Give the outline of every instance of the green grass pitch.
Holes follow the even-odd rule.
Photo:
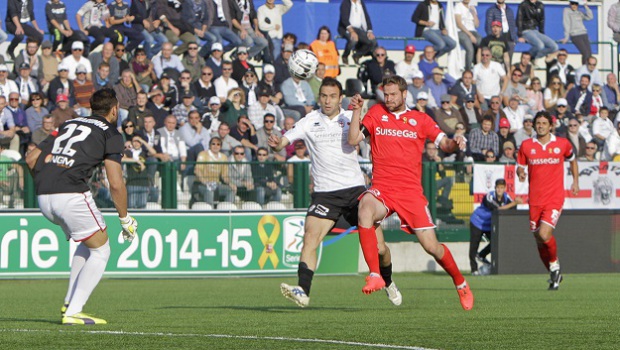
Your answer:
[[[67,280],[0,280],[0,349],[329,349],[415,349],[620,349],[620,274],[597,274],[567,275],[558,292],[547,292],[546,275],[467,277],[476,298],[475,308],[469,312],[462,311],[450,279],[446,274],[396,274],[394,278],[403,295],[403,304],[398,308],[390,304],[383,290],[368,296],[362,294],[363,276],[315,276],[309,308],[301,309],[280,295],[279,286],[281,282],[296,284],[296,277],[228,278],[141,280],[104,279],[96,289],[84,311],[108,320],[109,325],[61,327],[59,312],[66,289]]]

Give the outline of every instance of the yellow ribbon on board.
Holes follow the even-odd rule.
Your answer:
[[[261,255],[258,261],[259,266],[262,270],[268,258],[272,263],[275,269],[280,261],[273,247],[278,238],[280,234],[280,224],[278,220],[274,216],[270,215],[264,215],[259,221],[257,229],[259,237],[264,247]],[[268,224],[274,225],[272,231],[270,235],[268,235],[264,226]]]

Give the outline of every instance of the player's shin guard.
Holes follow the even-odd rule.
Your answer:
[[[366,228],[359,226],[358,227],[360,243],[363,252],[364,258],[368,266],[371,274],[372,273],[380,274],[379,262],[378,245],[375,228],[374,227]]]
[[[551,236],[551,237],[548,241],[544,242],[544,246],[545,246],[548,253],[548,265],[557,261],[558,260],[557,255],[557,246],[556,241],[554,236]]]
[[[386,286],[390,286],[392,282],[392,277],[391,279],[392,273],[392,264],[391,264],[387,266],[380,266],[380,273],[382,277],[385,282]]]
[[[300,262],[298,268],[298,285],[303,289],[307,296],[310,296],[310,291],[314,272],[308,268],[307,264],[303,262]]]
[[[463,284],[465,280],[458,268],[450,251],[446,245],[442,244],[444,251],[443,257],[440,259],[435,259],[439,264],[452,278],[455,286],[459,286]]]
[[[537,246],[539,254],[540,257],[546,269],[549,270],[549,253],[546,244],[542,242],[537,242]]]

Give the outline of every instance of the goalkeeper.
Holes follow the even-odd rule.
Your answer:
[[[103,89],[94,93],[91,99],[92,116],[73,119],[64,123],[36,148],[27,155],[26,161],[33,175],[40,208],[44,216],[53,223],[61,226],[67,237],[79,243],[72,260],[68,291],[61,309],[62,325],[82,325],[105,324],[105,320],[93,317],[82,312],[82,308],[103,275],[110,253],[109,241],[103,216],[96,206],[87,183],[96,168],[103,162],[105,167],[112,197],[121,222],[123,238],[130,241],[135,237],[138,223],[127,213],[127,194],[122,175],[121,160],[123,149],[123,138],[116,128],[119,108],[115,92],[111,89]]]

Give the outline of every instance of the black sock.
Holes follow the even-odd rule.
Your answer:
[[[303,289],[307,296],[311,295],[310,294],[310,290],[314,273],[312,270],[308,269],[308,267],[306,263],[302,262],[300,262],[298,268],[298,282],[299,286]]]
[[[392,264],[389,265],[384,267],[385,266],[380,266],[380,273],[385,282],[385,285],[388,286],[392,283],[392,277],[391,279],[392,273]]]

